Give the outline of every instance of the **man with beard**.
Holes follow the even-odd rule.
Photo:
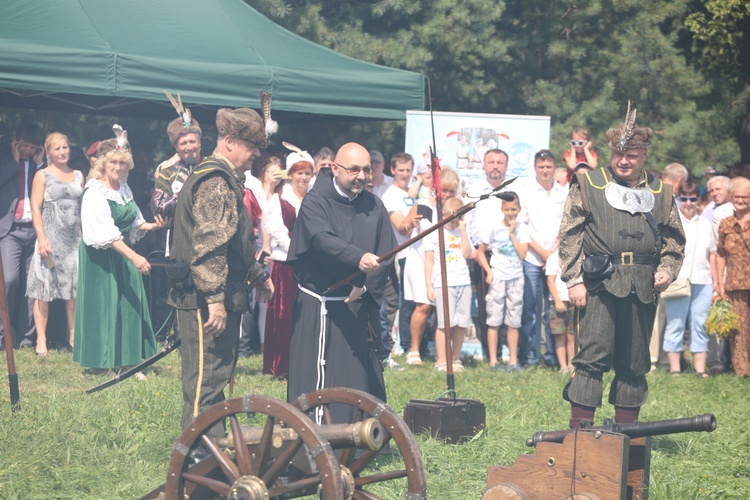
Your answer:
[[[571,183],[560,228],[560,246],[559,255],[562,278],[569,290],[570,304],[579,309],[577,344],[579,349],[572,361],[575,371],[562,396],[572,404],[570,428],[578,428],[582,421],[593,422],[595,411],[602,404],[603,374],[614,367],[615,377],[611,385],[609,401],[615,408],[615,423],[635,422],[648,396],[646,376],[650,368],[649,339],[654,323],[656,292],[664,291],[677,276],[684,253],[685,237],[670,187],[643,170],[653,131],[647,127],[636,127],[635,120],[636,111],[629,108],[624,125],[606,131],[607,142],[612,152],[609,166],[576,175]]]
[[[348,387],[363,390],[383,400],[386,396],[383,378],[383,369],[371,345],[380,343],[369,324],[379,321],[379,310],[384,284],[392,259],[379,263],[377,258],[395,248],[396,244],[388,213],[380,200],[366,189],[371,174],[370,155],[364,147],[356,143],[348,143],[340,148],[331,168],[321,168],[315,186],[303,200],[292,233],[287,261],[293,266],[300,290],[295,301],[288,384],[288,399],[290,403],[306,392],[331,387]],[[331,409],[335,423],[349,423],[354,415],[352,406],[335,405]],[[363,273],[349,283],[327,293],[329,287],[356,271]]]
[[[173,218],[179,192],[195,166],[202,161],[201,152],[201,138],[202,132],[198,121],[191,116],[190,110],[177,103],[170,97],[179,116],[168,124],[167,133],[171,144],[176,152],[171,158],[161,163],[156,170],[156,178],[150,204],[152,214],[167,219]],[[166,303],[170,286],[163,267],[154,267],[151,272],[152,312],[152,319],[155,329],[161,326],[171,309]],[[165,256],[169,257],[170,236],[172,229],[168,227],[156,233],[156,249],[165,251]]]
[[[248,310],[248,283],[260,274],[264,268],[256,260],[256,241],[250,214],[245,201],[244,174],[267,145],[266,126],[258,113],[250,109],[219,109],[216,119],[218,134],[216,150],[197,166],[181,188],[174,216],[174,239],[170,252],[176,263],[168,303],[177,309],[177,319],[181,340],[183,407],[181,424],[183,429],[205,408],[224,400],[223,388],[228,384],[237,360],[241,314]],[[274,292],[270,278],[256,289],[256,298],[263,302]],[[209,431],[210,438],[220,438],[223,434],[223,426],[218,424]]]
[[[156,170],[156,179],[150,205],[154,216],[159,215],[164,219],[173,218],[179,192],[195,166],[202,161],[201,152],[201,138],[202,132],[198,121],[191,116],[189,109],[184,109],[180,116],[169,123],[167,129],[169,140],[177,153],[159,165]]]

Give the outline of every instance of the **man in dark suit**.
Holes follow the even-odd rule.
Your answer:
[[[10,145],[0,149],[0,251],[4,273],[8,310],[14,332],[14,341],[24,347],[33,347],[35,343],[35,329],[33,321],[33,299],[25,299],[26,279],[34,249],[36,237],[32,224],[29,198],[31,193],[32,180],[37,170],[44,167],[44,153],[42,132],[37,125],[27,124],[20,127]],[[4,327],[0,323],[0,347],[5,345]]]

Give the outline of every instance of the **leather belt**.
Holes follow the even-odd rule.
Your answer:
[[[640,265],[655,265],[655,259],[653,255],[649,254],[639,254],[632,252],[623,252],[618,255],[612,256],[612,263],[615,265],[625,266]]]

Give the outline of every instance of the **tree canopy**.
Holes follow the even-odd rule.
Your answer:
[[[446,111],[550,115],[553,121],[551,143],[556,154],[564,152],[573,127],[588,127],[601,150],[604,130],[623,121],[628,99],[638,110],[640,124],[654,128],[655,135],[650,164],[657,168],[676,161],[699,173],[709,165],[722,168],[742,160],[750,162],[749,78],[748,27],[750,8],[745,0],[570,0],[552,3],[545,0],[463,0],[374,0],[365,2],[298,0],[245,0],[291,31],[339,52],[376,63],[422,72],[431,79],[434,109]],[[401,128],[390,125],[375,128],[390,146],[400,138]]]

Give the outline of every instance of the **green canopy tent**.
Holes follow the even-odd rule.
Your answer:
[[[276,25],[240,0],[33,0],[5,0],[0,3],[0,106],[5,106],[163,118],[174,114],[162,91],[179,92],[198,116],[221,106],[259,108],[259,89],[273,92],[273,111],[379,119],[403,120],[407,109],[424,109],[424,77],[419,74],[359,61],[308,41]]]

